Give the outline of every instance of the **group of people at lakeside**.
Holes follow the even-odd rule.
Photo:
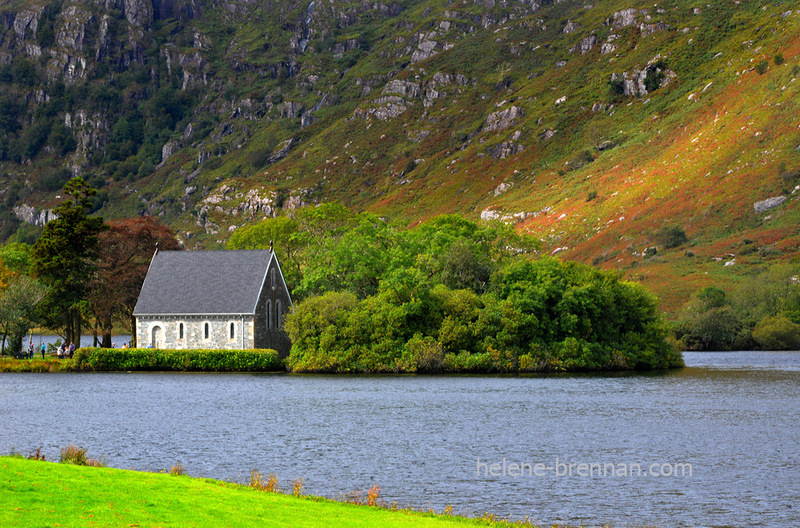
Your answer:
[[[65,342],[61,344],[57,349],[56,354],[59,359],[72,358],[76,347],[75,347],[74,343],[71,342],[68,347]]]
[[[68,344],[62,343],[57,347],[55,349],[55,356],[59,359],[65,359],[72,358],[77,347],[72,341]],[[28,346],[22,349],[18,354],[14,354],[15,357],[22,358],[34,359],[36,348],[32,340],[30,341]],[[41,343],[39,350],[42,359],[45,359],[47,353],[48,347],[47,343]],[[119,347],[124,349],[129,348],[129,344],[127,342],[123,342]],[[112,343],[111,348],[118,348],[117,343]]]
[[[70,344],[63,343],[58,346],[56,350],[56,357],[59,359],[72,358],[76,347],[74,343],[70,341]],[[30,341],[27,350],[27,357],[30,359],[34,359],[35,349],[33,341]],[[39,349],[42,359],[44,359],[47,351],[47,345],[43,342]],[[25,355],[22,356],[24,359]]]

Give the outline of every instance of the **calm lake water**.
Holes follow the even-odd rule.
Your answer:
[[[245,481],[251,468],[278,475],[284,488],[301,475],[308,493],[334,497],[377,484],[385,501],[440,511],[451,503],[457,512],[478,516],[485,511],[546,521],[673,526],[799,526],[800,514],[800,353],[685,353],[687,368],[669,373],[603,376],[497,377],[362,377],[196,374],[0,374],[0,452],[29,451],[41,445],[48,459],[57,459],[60,446],[77,443],[112,467],[161,470],[181,461],[191,475]],[[607,475],[582,476],[581,463],[603,465]],[[506,475],[492,476],[492,465],[506,458]],[[533,465],[521,476],[512,463]],[[629,476],[620,476],[619,468],[630,468]]]

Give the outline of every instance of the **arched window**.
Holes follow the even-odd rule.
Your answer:
[[[163,344],[163,331],[161,326],[153,326],[152,331],[151,348],[160,348]]]
[[[270,278],[272,290],[276,288],[276,273],[274,268],[273,267],[270,271]]]
[[[210,330],[209,323],[205,322],[207,323],[204,323],[204,339],[209,339],[210,334]]]
[[[282,308],[281,301],[277,299],[276,303],[275,316],[275,326],[276,330],[281,328],[282,320]]]
[[[235,338],[235,324],[236,323],[232,322],[230,324],[230,338],[231,340]]]
[[[271,300],[267,300],[266,311],[266,326],[268,330],[272,328],[272,302]]]
[[[183,323],[179,323],[179,339],[182,340],[184,339],[184,325]]]

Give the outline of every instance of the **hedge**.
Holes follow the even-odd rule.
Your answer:
[[[283,360],[279,356],[278,352],[268,349],[229,350],[215,349],[197,349],[187,350],[103,348],[94,348],[89,347],[77,349],[73,360],[76,370],[110,371],[195,371],[218,372],[271,372],[284,370]]]

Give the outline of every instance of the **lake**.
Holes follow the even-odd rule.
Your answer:
[[[487,512],[547,522],[597,523],[674,526],[800,526],[800,353],[684,353],[688,368],[662,373],[602,375],[415,377],[141,373],[89,374],[0,374],[0,453],[16,449],[25,453],[41,446],[48,459],[57,459],[60,446],[76,443],[114,467],[161,471],[181,461],[190,475],[244,481],[252,468],[278,476],[285,490],[297,476],[304,479],[306,493],[332,497],[378,484],[383,499],[419,509],[452,507],[459,513],[478,515]]]

